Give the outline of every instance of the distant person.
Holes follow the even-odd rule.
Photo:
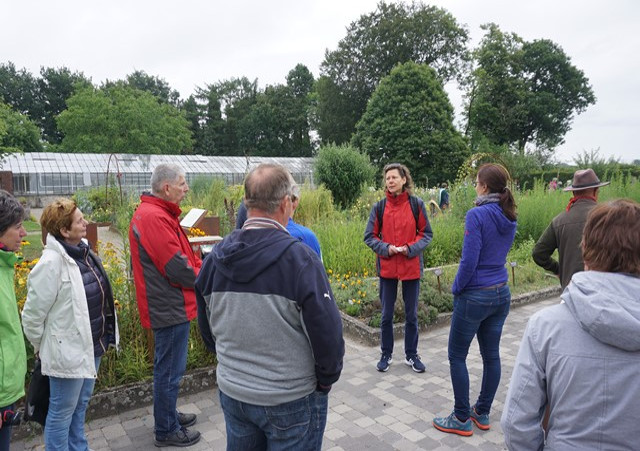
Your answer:
[[[323,265],[311,249],[289,234],[285,227],[292,213],[293,178],[283,166],[271,164],[262,164],[250,172],[245,181],[245,202],[248,209],[248,218],[241,229],[235,230],[214,247],[212,253],[206,258],[196,282],[198,301],[198,322],[203,339],[208,348],[218,356],[217,378],[220,402],[226,421],[227,450],[320,450],[327,418],[328,394],[342,372],[344,349],[341,319]]]
[[[394,345],[393,326],[394,311],[398,288],[398,281],[402,281],[402,293],[405,309],[405,320],[404,341],[405,363],[418,373],[424,372],[426,368],[418,354],[418,327],[417,308],[421,277],[423,272],[423,252],[432,239],[433,233],[428,220],[424,202],[411,194],[413,184],[409,169],[404,165],[397,163],[385,165],[383,172],[383,178],[385,185],[385,198],[373,205],[364,235],[364,241],[376,254],[380,288],[379,292],[382,305],[381,334],[381,357],[377,365],[378,372],[387,372],[391,363]]]
[[[532,258],[536,264],[558,276],[563,290],[568,285],[573,274],[583,270],[583,264],[580,246],[583,229],[588,213],[596,206],[600,187],[607,185],[611,182],[601,182],[591,168],[575,171],[573,182],[562,191],[572,191],[573,195],[568,204],[565,211],[556,216],[540,237],[534,247],[532,253]],[[554,259],[552,255],[557,248],[558,252],[558,260]]]
[[[153,408],[155,427],[155,445],[159,447],[170,446],[192,446],[200,440],[200,432],[187,429],[198,421],[196,415],[176,411],[179,384],[186,370],[190,321],[196,317],[197,311],[194,287],[196,277],[200,269],[202,262],[194,253],[186,235],[180,224],[180,204],[189,190],[184,171],[176,164],[159,164],[154,170],[151,177],[151,193],[142,193],[140,204],[134,213],[130,225],[129,236],[133,274],[141,323],[144,328],[152,330],[154,337]]]
[[[24,396],[24,388],[27,363],[25,344],[19,316],[14,288],[15,265],[22,259],[15,254],[21,249],[22,240],[27,234],[23,224],[25,213],[21,204],[16,198],[6,191],[0,189],[0,350],[0,395],[0,451],[8,451],[11,437],[12,426],[16,413],[16,402]]]
[[[558,181],[557,177],[555,177],[549,182],[548,189],[549,187],[549,191],[555,191],[558,187]]]
[[[42,212],[40,223],[47,232],[46,243],[41,257],[28,277],[28,292],[22,315],[24,334],[33,346],[35,355],[40,357],[42,374],[49,376],[50,393],[49,406],[44,429],[45,450],[89,450],[84,427],[86,412],[94,387],[102,357],[110,346],[118,347],[119,337],[113,294],[108,277],[99,257],[92,251],[86,237],[87,222],[73,200],[61,198],[48,205]]]
[[[585,225],[581,245],[585,271],[575,273],[561,297],[563,302],[541,310],[531,317],[520,345],[502,415],[501,424],[508,450],[538,450],[543,449],[566,450],[638,450],[637,432],[640,415],[640,385],[638,381],[640,364],[640,204],[631,200],[615,200],[591,208]],[[546,436],[541,425],[546,408],[550,412]]]
[[[317,254],[322,262],[322,256],[320,244],[314,232],[310,229],[302,225],[295,222],[293,218],[300,202],[300,187],[295,183],[292,187],[292,195],[291,197],[293,205],[292,215],[289,219],[286,227],[290,234],[308,246]]]
[[[517,226],[515,201],[508,186],[509,174],[505,168],[496,164],[483,164],[478,170],[475,185],[477,196],[474,207],[466,213],[462,256],[452,288],[454,304],[449,336],[448,353],[454,398],[454,410],[449,416],[433,418],[433,426],[440,431],[466,436],[473,435],[473,422],[481,431],[490,429],[490,412],[501,377],[501,363],[499,349],[502,330],[509,311],[511,297],[506,266],[506,257],[513,243]],[[469,395],[470,382],[466,360],[473,337],[477,338],[483,362],[483,373],[480,392],[474,405],[470,406]]]
[[[447,182],[443,182],[440,189],[439,190],[439,202],[438,202],[440,210],[443,211],[449,208],[449,199],[448,184]]]

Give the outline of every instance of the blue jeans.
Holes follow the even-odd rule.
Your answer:
[[[310,451],[321,450],[323,435],[326,424],[328,405],[328,394],[317,391],[297,400],[274,406],[257,406],[238,401],[226,395],[220,390],[220,400],[225,419],[228,451],[242,450],[247,451],[270,450],[268,451],[301,450]]]
[[[408,356],[416,355],[418,342],[418,329],[417,306],[419,291],[419,285],[420,279],[402,281],[402,292],[405,308],[405,327],[404,340],[405,354]],[[381,332],[381,350],[383,354],[392,354],[394,345],[393,330],[393,323],[394,309],[397,296],[398,280],[385,278],[380,277],[380,297],[382,305]]]
[[[501,366],[499,348],[503,326],[509,311],[511,295],[508,284],[498,288],[490,289],[467,290],[458,295],[454,296],[454,308],[449,335],[448,352],[451,377],[455,399],[454,410],[459,420],[466,421],[470,413],[469,390],[469,377],[466,363],[466,359],[472,340],[476,335],[482,357],[483,363],[483,374],[480,394],[476,403],[476,410],[478,414],[489,414],[501,377]]]
[[[169,435],[180,429],[176,409],[179,385],[186,369],[188,342],[190,327],[190,322],[185,322],[177,325],[153,329],[155,346],[154,357],[154,375],[153,379],[154,389],[153,397],[154,401],[154,410],[155,432],[157,440],[163,440]]]
[[[49,408],[44,429],[44,439],[46,451],[85,451],[89,450],[84,428],[86,410],[94,389],[95,379],[91,378],[62,378],[49,376],[50,392]],[[97,357],[95,360],[96,372],[99,368],[101,357]]]
[[[8,425],[3,422],[0,426],[0,451],[9,451],[10,440],[11,436],[12,427],[10,424]],[[10,405],[0,408],[0,418],[4,418],[5,411],[15,411],[15,403]]]

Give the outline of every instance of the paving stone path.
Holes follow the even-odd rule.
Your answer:
[[[329,404],[330,409],[322,450],[331,451],[385,450],[505,450],[499,421],[512,369],[524,329],[530,316],[543,307],[558,303],[560,298],[554,297],[543,301],[513,308],[507,320],[501,342],[502,380],[491,414],[492,430],[485,432],[474,428],[474,436],[466,437],[442,433],[434,429],[431,423],[433,417],[447,415],[453,410],[453,399],[447,355],[448,327],[440,327],[422,334],[419,341],[419,352],[427,367],[426,373],[418,374],[405,365],[402,356],[403,340],[395,341],[396,359],[387,373],[378,373],[375,367],[379,354],[378,348],[366,346],[346,338],[346,352],[342,376],[331,392]],[[94,451],[119,450],[154,450],[152,407],[148,406],[92,421],[87,424],[89,443]],[[224,450],[226,446],[224,419],[220,408],[217,389],[179,398],[179,408],[184,411],[198,413],[198,423],[193,427],[202,433],[202,440],[188,450]],[[482,362],[475,339],[467,361],[470,374],[472,403],[478,393],[482,371]],[[42,436],[12,443],[11,451],[43,450]]]

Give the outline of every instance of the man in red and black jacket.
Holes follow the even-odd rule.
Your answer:
[[[155,446],[189,446],[200,441],[200,432],[186,429],[196,423],[196,415],[180,413],[176,408],[179,383],[186,369],[188,340],[191,320],[197,316],[194,285],[202,263],[192,250],[187,237],[179,224],[180,204],[189,190],[183,169],[174,164],[161,164],[156,167],[151,178],[152,193],[142,193],[141,203],[134,213],[130,226],[129,235],[132,264],[138,307],[142,326],[153,331],[155,344],[154,365],[154,402]]]

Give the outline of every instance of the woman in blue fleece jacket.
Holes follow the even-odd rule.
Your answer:
[[[434,418],[433,424],[438,430],[465,436],[473,435],[472,421],[481,430],[490,430],[489,412],[501,377],[499,346],[502,331],[509,309],[511,296],[508,282],[508,272],[505,266],[508,252],[512,245],[516,230],[516,207],[513,196],[507,185],[510,176],[504,167],[494,164],[484,164],[479,168],[475,185],[477,196],[475,206],[466,215],[462,257],[452,289],[454,296],[454,310],[451,322],[448,350],[450,369],[455,401],[454,410],[448,417]],[[477,336],[483,361],[483,376],[480,394],[475,405],[471,407],[469,400],[469,376],[465,362],[473,336]]]

